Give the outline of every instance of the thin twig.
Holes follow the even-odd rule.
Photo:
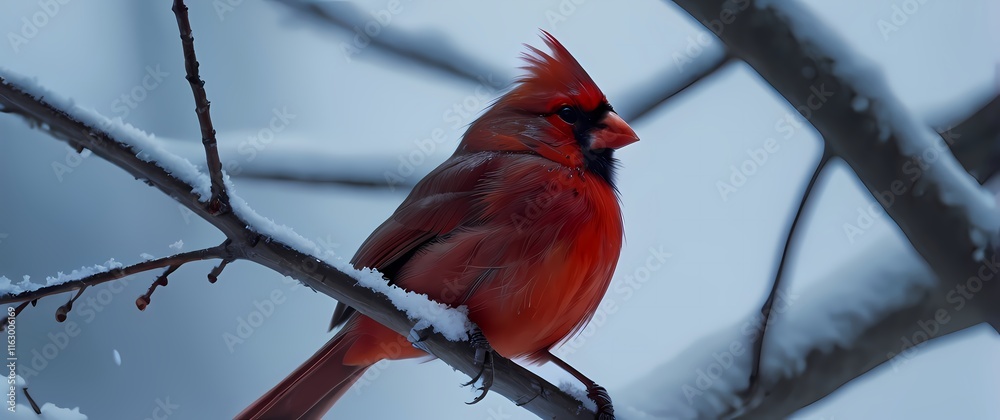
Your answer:
[[[41,409],[30,395],[27,387],[23,387],[22,390],[32,409],[37,415],[41,415]]]
[[[233,259],[223,259],[220,264],[213,268],[207,276],[209,282],[214,284],[218,279],[218,277],[222,272],[228,264],[234,261]]]
[[[148,306],[151,300],[152,295],[158,287],[163,286],[165,287],[168,283],[168,276],[179,268],[181,264],[168,266],[164,272],[154,280],[145,293],[136,299],[136,306],[140,311],[144,311]]]
[[[832,156],[829,148],[824,147],[821,157],[804,189],[786,236],[776,271],[775,278],[767,298],[760,311],[763,321],[755,336],[749,386],[745,397],[753,398],[760,388],[760,366],[765,336],[771,315],[774,301],[781,285],[793,243],[796,238],[796,232],[818,179]]]
[[[32,291],[14,295],[0,295],[0,304],[31,301],[47,296],[77,290],[82,288],[120,279],[127,276],[160,268],[177,265],[182,265],[189,262],[212,259],[231,258],[230,253],[225,245],[220,245],[215,247],[182,253],[153,260],[146,261],[129,266],[95,274],[76,280],[40,288]]]
[[[715,73],[732,61],[733,57],[723,50],[717,53],[705,53],[693,63],[688,65],[689,71],[679,74],[672,69],[666,69],[657,75],[654,82],[644,84],[635,88],[630,94],[622,95],[624,100],[621,105],[615,105],[618,112],[623,118],[632,123],[651,115],[651,112],[680,93]]]
[[[199,76],[199,66],[194,47],[194,40],[188,14],[188,9],[182,0],[174,0],[172,9],[176,17],[182,43],[186,74],[186,79],[190,84],[196,104],[196,109],[202,136],[202,142],[205,148],[207,168],[211,181],[212,198],[209,204],[209,211],[214,214],[227,211],[230,205],[227,191],[225,187],[221,161],[217,146],[216,133],[210,116],[210,104],[204,86],[205,82]]]
[[[64,322],[72,308],[73,303],[81,296],[88,286],[84,286],[79,288],[75,296],[70,299],[67,303],[59,307],[56,312],[56,318],[57,322]]]

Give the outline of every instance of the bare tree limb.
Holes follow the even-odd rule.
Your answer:
[[[383,154],[353,156],[313,146],[294,138],[287,142],[275,142],[269,145],[265,152],[260,153],[252,160],[241,159],[238,152],[239,142],[227,141],[224,134],[218,146],[222,156],[228,156],[222,160],[230,177],[305,183],[310,184],[326,184],[407,191],[428,171],[427,165],[416,168],[411,176],[404,177],[399,175],[399,157],[409,150],[401,150],[397,153],[388,151]],[[168,150],[196,164],[204,162],[204,153],[195,143],[158,137],[154,139]]]
[[[188,15],[188,9],[182,0],[174,0],[172,9],[176,17],[182,43],[186,75],[186,79],[190,84],[194,97],[207,163],[207,168],[211,181],[211,191],[212,195],[209,205],[210,211],[214,213],[227,211],[230,205],[222,171],[222,166],[217,147],[216,133],[211,119],[210,106],[204,86],[205,82],[199,76],[199,65],[194,47],[194,39]]]
[[[205,81],[200,78],[199,67],[194,46],[194,39],[188,15],[188,8],[182,0],[174,0],[172,10],[175,15],[181,38],[186,75],[185,78],[189,83],[193,93],[207,164],[207,168],[211,181],[211,188],[212,196],[208,206],[213,213],[225,211],[230,207],[222,171],[222,166],[217,147],[216,132],[211,118],[210,107],[210,102],[204,89]]]
[[[791,251],[793,242],[802,217],[819,178],[831,157],[830,150],[824,147],[821,156],[804,189],[795,211],[786,236],[778,262],[774,280],[768,295],[760,311],[763,321],[752,342],[752,355],[751,370],[749,378],[750,385],[746,397],[752,399],[759,389],[760,385],[759,377],[761,358],[764,344],[764,340],[771,317],[773,305],[780,289]]]
[[[980,183],[984,183],[993,171],[1000,166],[1000,95],[995,96],[974,114],[947,130],[941,133],[947,143],[951,144],[952,151],[957,159],[964,167],[969,168],[971,174],[975,176]]]
[[[140,159],[143,152],[131,144],[154,144],[136,137],[136,130],[109,125],[116,136],[95,127],[103,125],[97,121],[83,122],[97,117],[77,107],[57,108],[52,103],[67,103],[49,92],[44,100],[27,93],[25,87],[16,85],[9,76],[0,75],[0,103],[6,112],[22,116],[32,125],[77,148],[85,148],[168,195],[217,228],[231,240],[228,258],[248,260],[295,279],[354,308],[363,314],[405,336],[415,327],[417,321],[411,319],[383,294],[363,286],[353,277],[330,263],[302,250],[303,243],[292,243],[254,230],[262,217],[245,207],[245,202],[234,195],[230,195],[234,211],[214,215],[203,204],[197,186],[172,175],[156,161]],[[532,372],[503,357],[494,357],[495,379],[491,390],[500,394],[542,418],[593,419],[595,414],[576,399]],[[467,341],[452,341],[435,332],[428,335],[423,343],[431,353],[454,368],[472,377],[480,371],[475,364],[475,351]],[[173,161],[181,159],[164,151],[160,151],[161,158]]]
[[[360,40],[360,45],[349,43],[341,43],[344,54],[354,55],[370,44],[393,56],[420,66],[430,68],[475,84],[483,84],[498,89],[504,89],[511,79],[505,72],[461,52],[442,35],[435,32],[414,33],[401,31],[392,25],[383,25],[376,35],[370,36],[365,33],[365,26],[372,21],[371,16],[349,2],[333,2],[321,5],[314,1],[302,0],[275,0],[316,22],[322,22],[324,27],[334,27],[356,36]]]
[[[688,88],[710,76],[731,62],[732,58],[722,47],[713,49],[708,49],[691,63],[682,68],[667,68],[660,71],[646,83],[641,83],[627,93],[620,95],[621,100],[616,100],[615,109],[625,120],[634,123],[648,116],[654,110]]]

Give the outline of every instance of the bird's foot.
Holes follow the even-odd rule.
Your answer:
[[[475,366],[481,370],[468,382],[463,384],[463,386],[471,386],[482,378],[482,384],[477,390],[482,392],[473,401],[466,403],[471,405],[479,402],[483,400],[492,386],[494,378],[494,369],[493,350],[487,339],[478,328],[474,328],[470,335],[470,344],[476,351],[474,360]]]
[[[595,402],[597,407],[596,414],[596,420],[614,420],[615,418],[613,406],[609,393],[605,388],[593,382],[588,388],[588,397]]]

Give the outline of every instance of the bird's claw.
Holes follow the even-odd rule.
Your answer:
[[[475,366],[479,367],[479,372],[468,382],[462,384],[462,386],[471,386],[482,378],[482,385],[476,389],[482,392],[470,402],[466,403],[470,405],[478,403],[484,399],[492,386],[494,379],[494,367],[493,350],[488,341],[479,329],[475,328],[470,335],[470,344],[476,351],[474,359]]]
[[[588,390],[588,397],[595,402],[597,409],[596,420],[614,420],[615,418],[613,406],[609,393],[605,388],[594,383]]]

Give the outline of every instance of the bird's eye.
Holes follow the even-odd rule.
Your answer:
[[[564,121],[569,124],[574,124],[577,120],[579,115],[577,111],[571,107],[565,106],[557,111],[557,115]]]

